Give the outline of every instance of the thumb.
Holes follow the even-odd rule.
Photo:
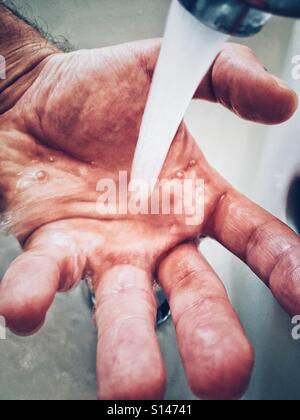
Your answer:
[[[295,92],[266,70],[264,66],[258,61],[252,50],[247,47],[238,44],[228,43],[216,59],[197,89],[194,99],[203,99],[221,104],[242,118],[254,122],[266,124],[278,124],[287,120],[293,115],[297,108],[298,104],[298,98]],[[152,78],[159,55],[161,44],[161,40],[157,39],[153,40],[143,41],[136,44],[137,51],[139,52],[142,66],[151,80]],[[200,45],[199,47],[199,54],[201,54]]]
[[[286,85],[279,79],[267,71],[265,67],[258,61],[252,50],[247,47],[241,45],[228,43],[219,55],[213,65],[200,85],[195,98],[202,99],[206,99],[211,101],[220,103],[233,112],[242,118],[259,123],[270,124],[278,124],[287,120],[293,115],[297,108],[298,104],[298,98],[295,92]]]

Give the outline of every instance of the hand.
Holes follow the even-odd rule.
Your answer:
[[[238,193],[217,173],[211,168],[184,125],[179,129],[161,176],[168,179],[174,179],[178,171],[182,171],[186,179],[203,179],[205,183],[205,217],[197,226],[187,226],[181,217],[133,215],[101,217],[96,210],[98,180],[104,178],[117,179],[119,170],[130,171],[140,124],[159,48],[158,40],[99,50],[50,55],[40,63],[28,88],[13,106],[1,116],[0,183],[7,227],[18,237],[25,251],[9,268],[0,286],[0,313],[6,317],[9,327],[19,334],[32,333],[41,327],[57,291],[66,291],[76,286],[82,278],[89,276],[97,298],[95,318],[99,332],[97,364],[98,368],[99,397],[103,399],[150,399],[163,397],[165,386],[165,371],[155,332],[156,306],[151,275],[156,272],[170,302],[181,354],[190,385],[195,394],[203,398],[239,398],[246,389],[253,365],[253,351],[221,282],[197,248],[197,238],[207,236],[214,238],[243,260],[271,289],[281,305],[291,314],[300,312],[300,243],[298,237],[285,225]],[[295,94],[267,73],[247,48],[229,44],[218,58],[195,96],[222,103],[244,118],[269,124],[285,121],[293,114],[297,103]]]

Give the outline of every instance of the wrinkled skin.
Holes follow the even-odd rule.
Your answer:
[[[159,48],[159,41],[150,41],[106,49],[51,55],[35,69],[31,85],[13,108],[1,116],[0,181],[2,204],[10,230],[18,237],[25,251],[9,268],[0,286],[0,313],[6,317],[9,327],[18,334],[30,334],[40,328],[57,292],[70,290],[85,276],[90,276],[97,300],[95,319],[99,332],[99,342],[97,359],[99,399],[157,399],[163,397],[165,386],[165,370],[155,333],[156,306],[152,279],[155,272],[169,299],[177,332],[179,348],[191,388],[198,397],[210,399],[232,399],[240,397],[248,385],[253,365],[253,350],[229,301],[223,285],[197,248],[199,237],[213,237],[246,262],[271,289],[279,302],[290,314],[300,313],[300,243],[298,237],[285,225],[238,193],[209,165],[183,123],[177,134],[162,173],[163,178],[173,179],[178,171],[183,171],[185,178],[200,178],[205,180],[205,216],[197,226],[187,226],[179,216],[119,216],[101,217],[96,210],[96,183],[102,177],[116,179],[120,170],[130,170],[142,116]],[[222,103],[243,118],[266,124],[280,123],[288,119],[296,109],[297,101],[295,94],[266,72],[247,48],[229,44],[221,54],[196,93],[196,97]]]

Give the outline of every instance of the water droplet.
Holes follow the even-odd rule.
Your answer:
[[[31,187],[32,186],[37,183],[41,183],[47,181],[48,177],[47,173],[43,170],[37,170],[39,171],[34,171],[18,174],[22,177],[17,181],[16,188],[20,190],[24,190]]]
[[[184,177],[184,172],[183,171],[179,171],[176,173],[176,177],[179,179],[183,179]]]
[[[190,159],[189,166],[190,168],[196,166],[197,162],[196,160],[192,159],[191,161]]]
[[[79,169],[79,175],[83,177],[83,176],[87,176],[89,172],[87,168],[88,167],[82,167],[80,168]]]
[[[45,171],[41,170],[42,171],[38,171],[35,176],[36,180],[41,181],[43,181],[47,179],[47,173]]]

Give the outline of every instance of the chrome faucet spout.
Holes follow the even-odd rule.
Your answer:
[[[245,37],[254,35],[260,31],[269,19],[272,14],[296,18],[300,18],[300,1],[296,0],[178,0],[185,8],[199,20],[206,25],[218,31],[227,33],[231,35]]]

